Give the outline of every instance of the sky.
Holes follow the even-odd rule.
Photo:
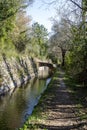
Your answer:
[[[50,19],[50,18],[55,16],[56,14],[56,13],[55,9],[51,6],[50,7],[42,3],[41,0],[35,0],[35,1],[32,5],[27,8],[27,15],[30,15],[32,18],[32,22],[38,22],[39,24],[43,24],[45,28],[49,29],[48,30],[48,32],[51,32],[52,22]],[[43,0],[46,1],[47,3],[47,0]]]
[[[62,13],[67,14],[68,10],[69,11],[71,20],[73,21],[74,19],[74,15],[72,14],[71,13],[73,9],[73,5],[70,1],[70,3],[68,2],[67,4],[66,0],[62,0],[58,1],[57,2],[53,7],[53,4],[50,6],[42,2],[43,1],[45,1],[47,3],[54,1],[52,0],[34,0],[33,4],[28,7],[27,10],[27,15],[30,15],[32,18],[32,23],[37,22],[40,24],[43,24],[45,28],[47,28],[49,33],[50,31],[51,33],[51,30],[53,23],[51,19],[52,17],[58,19],[56,20],[60,20],[60,17],[63,10],[64,12]],[[57,8],[60,7],[58,8],[62,7],[59,15],[58,13],[57,15],[56,6]]]

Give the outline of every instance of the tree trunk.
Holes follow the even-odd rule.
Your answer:
[[[62,50],[62,64],[63,68],[65,64],[65,57],[66,51],[64,50]]]

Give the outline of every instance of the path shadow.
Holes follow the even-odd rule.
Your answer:
[[[41,129],[45,130],[43,129],[52,130],[87,130],[87,121],[82,122],[80,118],[78,114],[77,116],[76,113],[78,110],[78,106],[77,108],[78,102],[76,102],[72,101],[72,96],[70,95],[73,95],[73,92],[68,90],[65,85],[63,81],[63,76],[64,78],[63,74],[65,74],[62,72],[60,73],[58,73],[52,82],[52,84],[48,86],[47,90],[46,90],[44,95],[43,93],[43,97],[39,104],[41,109],[41,114],[42,118],[45,117],[42,115],[48,114],[45,116],[47,116],[45,120],[45,123],[43,123],[43,121],[44,119],[42,119],[42,123],[37,121],[35,123],[35,119],[30,125],[29,123],[29,126],[33,126],[33,123],[35,127]],[[37,112],[36,114],[36,117],[40,116]]]
[[[53,126],[53,125],[43,125],[43,124],[35,124],[35,126],[39,129],[43,130],[46,129],[46,130],[87,130],[85,128],[87,128],[87,127],[84,127],[85,125],[87,125],[87,122],[82,122],[82,123],[79,123],[75,125],[70,125],[70,126]],[[32,126],[31,124],[28,124]],[[31,127],[31,130],[32,130],[32,127]],[[34,128],[33,130],[35,130]],[[83,128],[84,127],[84,128]],[[82,128],[82,129],[81,128]]]

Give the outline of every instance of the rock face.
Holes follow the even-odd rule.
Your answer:
[[[36,76],[38,71],[37,70],[37,66],[34,60],[32,59],[34,58],[29,58],[28,56],[19,58],[20,57],[16,58],[6,59],[5,55],[4,57],[3,55],[3,61],[1,61],[0,66],[0,80],[1,78],[0,83],[0,95],[2,95],[13,89],[17,88],[15,87],[20,87],[24,84],[26,84],[29,79],[34,76]]]

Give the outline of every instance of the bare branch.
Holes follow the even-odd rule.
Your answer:
[[[74,1],[72,0],[70,0],[70,1],[81,9],[82,9],[82,7]]]
[[[52,2],[47,2],[43,0],[41,1],[45,4],[47,4],[51,5],[56,3],[56,0],[50,1]]]
[[[79,5],[79,4],[72,0],[69,1],[71,2],[81,9],[82,10],[83,10],[87,11],[87,8],[84,8]]]

